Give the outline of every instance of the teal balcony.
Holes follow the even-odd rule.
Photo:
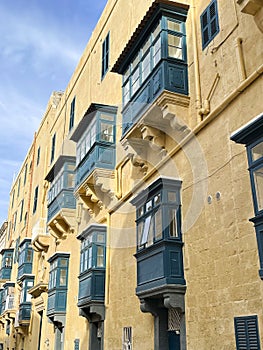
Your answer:
[[[26,238],[20,243],[19,248],[18,268],[18,271],[17,280],[21,279],[23,275],[30,274],[32,273],[33,252],[33,250],[31,244],[31,238]]]
[[[71,137],[71,139],[77,143],[76,160],[76,179],[75,188],[80,187],[92,173],[94,169],[100,169],[113,170],[115,165],[115,154],[116,132],[116,119],[117,107],[109,106],[98,104],[91,104],[77,127]]]
[[[3,249],[0,253],[2,255],[2,259],[0,273],[0,280],[10,280],[12,268],[13,260],[13,254],[14,250],[13,248],[9,248],[7,249]]]

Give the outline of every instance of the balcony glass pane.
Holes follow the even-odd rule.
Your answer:
[[[101,122],[100,125],[100,140],[113,143],[113,125],[108,123],[105,123]]]
[[[68,188],[74,188],[74,181],[75,177],[74,174],[68,174],[67,185]]]
[[[178,237],[177,227],[177,223],[176,214],[177,210],[175,209],[169,209],[169,231],[170,237]]]
[[[251,151],[252,153],[252,157],[253,161],[255,161],[262,157],[263,157],[263,142],[260,142],[260,143],[253,147]]]
[[[134,68],[138,65],[140,61],[140,57],[139,52],[136,57],[134,59],[132,63],[132,68]]]
[[[97,267],[104,267],[104,247],[100,246],[98,246],[97,249]]]
[[[60,266],[65,267],[67,267],[68,263],[68,260],[66,259],[60,259]]]
[[[182,38],[174,35],[169,34],[168,37],[168,55],[171,57],[179,59],[182,59]]]
[[[147,242],[148,238],[149,231],[150,227],[151,220],[151,216],[148,216],[145,221],[144,224],[143,231],[141,237],[140,245],[144,245]]]
[[[89,247],[88,252],[88,268],[91,268],[92,266],[92,247]]]
[[[134,72],[132,76],[132,92],[133,94],[137,91],[140,86],[140,82],[139,77],[140,77],[139,70],[139,66]]]
[[[60,272],[60,277],[59,286],[66,286],[67,282],[67,271],[66,269],[62,269],[61,267]]]
[[[150,73],[151,72],[150,61],[150,52],[148,52],[148,53],[142,61],[142,80],[145,80]]]
[[[160,61],[161,57],[161,38],[159,37],[157,41],[154,43],[153,48],[153,66],[154,66]]]
[[[142,54],[143,56],[150,47],[150,36],[145,43],[142,48]]]
[[[167,25],[168,29],[174,31],[181,32],[181,27],[180,23],[169,20],[167,20]]]
[[[123,101],[125,105],[129,100],[130,96],[130,82],[129,79],[123,87]]]
[[[155,214],[155,240],[158,240],[162,238],[162,210],[160,207],[157,212]]]
[[[161,30],[161,25],[160,20],[157,26],[153,32],[152,34],[153,36],[153,40],[158,36]]]
[[[259,211],[263,209],[263,167],[260,168],[254,171],[254,176],[255,188],[257,200],[258,209]]]

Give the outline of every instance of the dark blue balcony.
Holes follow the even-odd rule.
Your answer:
[[[2,259],[1,267],[0,272],[0,280],[9,280],[11,276],[12,267],[13,259],[13,253],[14,249],[12,248],[10,249],[4,249],[1,251]]]
[[[115,165],[115,154],[116,132],[116,119],[117,107],[92,103],[84,115],[71,137],[71,140],[77,143],[76,160],[76,181],[75,188],[79,187],[90,175],[95,168],[113,170]]]
[[[85,156],[81,163],[78,166],[76,172],[76,187],[80,185],[92,172],[95,168],[110,169],[114,169],[115,165],[115,146],[108,145],[96,143],[89,153]]]
[[[162,60],[158,65],[153,71],[144,83],[136,93],[131,99],[129,103],[125,106],[122,112],[123,120],[123,135],[139,120],[142,115],[157,97],[165,90],[186,95],[188,94],[187,64],[181,63],[176,63],[168,61]]]
[[[32,272],[33,252],[33,250],[31,246],[31,240],[30,238],[26,238],[20,243],[19,248],[18,268],[18,272],[17,279],[19,280],[21,279],[23,275],[30,275]]]
[[[25,321],[27,322],[30,321],[31,313],[31,309],[32,307],[31,302],[24,302],[26,303],[21,303],[19,307],[19,315],[18,319],[19,323]]]
[[[56,289],[57,288],[54,289],[49,291],[48,294],[48,301],[47,312],[47,316],[53,316],[54,314],[58,314],[60,313],[65,314],[66,310],[67,294],[67,288],[62,288]]]
[[[136,294],[148,291],[152,289],[164,287],[171,284],[176,285],[178,284],[185,285],[184,273],[183,269],[182,242],[161,241],[148,248],[137,253],[135,256],[137,260],[137,283]]]
[[[75,209],[76,207],[76,201],[73,192],[73,188],[72,190],[68,189],[63,189],[56,197],[48,206],[48,216],[47,221],[49,222],[57,213],[63,209]]]
[[[79,277],[79,288],[78,303],[78,307],[86,307],[93,302],[100,302],[104,303],[105,291],[105,269],[101,270],[97,269],[92,269],[94,270],[82,273]]]

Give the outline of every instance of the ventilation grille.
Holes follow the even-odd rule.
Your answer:
[[[132,350],[132,327],[124,327],[123,330],[123,350]]]
[[[168,311],[168,331],[174,331],[178,333],[180,333],[180,329],[181,319],[180,314],[177,309],[173,308],[169,308]]]

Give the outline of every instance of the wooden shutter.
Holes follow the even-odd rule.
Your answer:
[[[236,317],[234,320],[235,327],[236,343],[236,349],[239,350],[260,350],[260,346],[258,330],[258,324],[257,317],[255,314],[254,316],[240,317]]]

